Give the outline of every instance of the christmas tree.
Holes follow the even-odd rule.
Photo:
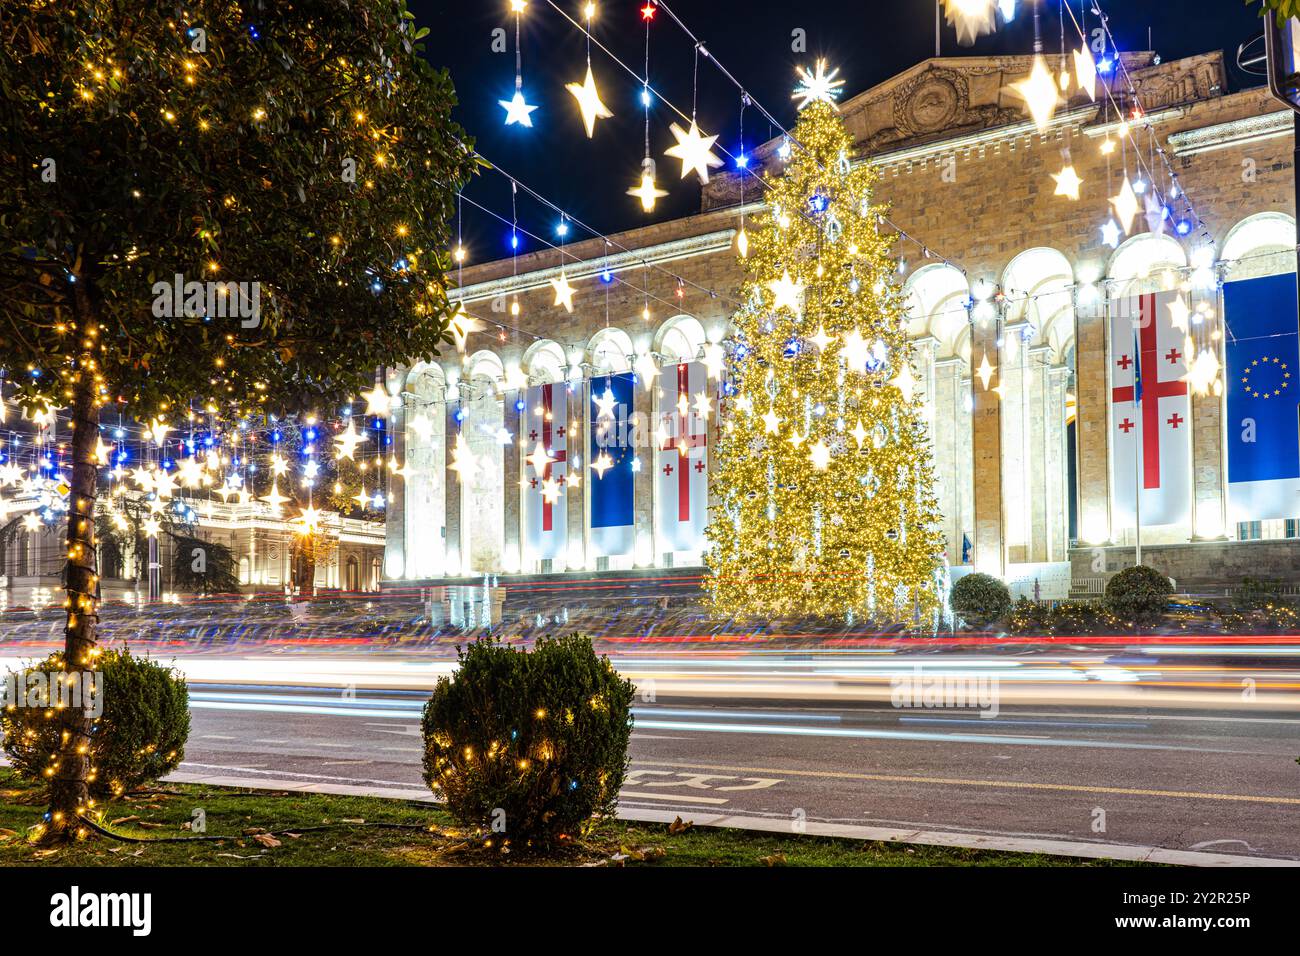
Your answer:
[[[914,375],[903,300],[890,256],[894,236],[881,229],[885,209],[871,202],[876,176],[871,166],[850,164],[852,141],[832,101],[834,84],[825,82],[819,67],[817,80],[806,74],[805,100],[783,175],[771,179],[761,220],[737,236],[745,279],[728,359],[728,399],[712,492],[722,505],[711,519],[708,588],[715,613],[744,617],[798,614],[884,622],[908,620],[933,621],[942,603],[938,569],[943,546],[919,385]]]

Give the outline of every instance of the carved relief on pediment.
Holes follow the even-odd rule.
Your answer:
[[[1148,111],[1170,107],[1211,98],[1222,94],[1224,79],[1221,60],[1205,59],[1187,68],[1182,68],[1176,63],[1137,72],[1134,79],[1142,105]],[[1121,104],[1130,106],[1131,96],[1126,87],[1117,83],[1112,90]]]
[[[889,96],[890,108],[886,119],[883,101],[866,105],[867,125],[876,127],[865,135],[861,145],[868,152],[875,152],[904,141],[932,137],[938,134],[984,129],[1016,121],[1021,117],[1016,109],[999,107],[995,101],[972,106],[971,85],[973,78],[981,88],[987,84],[979,81],[986,76],[996,76],[998,70],[988,69],[961,71],[936,66],[918,74],[899,85]],[[992,85],[996,89],[996,79]]]

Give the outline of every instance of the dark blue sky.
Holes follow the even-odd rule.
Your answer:
[[[432,29],[426,41],[429,60],[450,70],[461,104],[456,114],[485,156],[597,230],[612,232],[697,211],[700,191],[693,178],[678,182],[676,163],[662,156],[673,141],[667,127],[675,117],[662,105],[651,109],[651,153],[659,164],[659,183],[672,191],[648,217],[625,191],[638,176],[644,133],[639,84],[596,47],[591,59],[603,100],[616,116],[597,122],[595,140],[587,140],[574,101],[563,85],[585,75],[585,37],[545,0],[531,0],[522,22],[523,77],[528,101],[538,106],[533,129],[505,125],[497,100],[511,97],[514,86],[514,27],[507,0],[409,0],[418,22]],[[792,126],[794,69],[822,56],[839,69],[850,97],[934,54],[934,0],[797,0],[670,0],[669,5],[715,56],[781,123]],[[1239,0],[1103,0],[1121,50],[1147,49],[1149,28],[1152,48],[1167,60],[1223,48],[1231,65],[1238,45],[1260,31],[1258,15]],[[650,74],[652,84],[680,108],[690,111],[694,47],[689,39],[661,10],[651,29]],[[740,94],[712,63],[701,60],[698,86],[700,126],[734,154],[739,143]],[[603,0],[592,32],[638,73],[644,61],[644,32],[639,11],[646,0]],[[954,32],[944,24],[942,40],[945,55],[1031,52],[1033,39],[1032,4],[1019,0],[1016,19],[970,47],[959,47]],[[473,262],[509,256],[509,228],[466,206],[464,227]],[[508,217],[511,199],[506,182],[487,172],[466,190],[466,195]],[[556,216],[520,195],[520,225],[553,241]],[[1045,51],[1060,51],[1059,0],[1040,0]],[[744,118],[746,146],[769,139],[770,125],[751,107]],[[492,32],[505,26],[509,52],[492,52]],[[793,30],[806,30],[807,54],[791,52]],[[579,19],[583,0],[555,0],[562,9]],[[1230,66],[1233,88],[1259,83]],[[1078,38],[1067,18],[1066,43]],[[535,250],[539,244],[525,239],[521,251]],[[1070,0],[1077,17],[1084,0]]]

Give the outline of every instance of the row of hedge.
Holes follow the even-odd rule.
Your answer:
[[[1050,606],[1022,599],[1013,606],[1009,590],[1005,582],[988,574],[976,573],[965,575],[956,582],[949,598],[953,610],[969,627],[990,628],[1003,624],[1016,633],[1049,632],[1088,634],[1098,631],[1154,623],[1167,609],[1174,588],[1169,580],[1153,568],[1139,565],[1119,572],[1107,582],[1103,601],[1099,604],[1090,602],[1064,602]]]

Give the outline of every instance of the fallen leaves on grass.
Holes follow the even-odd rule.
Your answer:
[[[769,867],[784,866],[788,862],[785,854],[777,852],[771,855],[760,858],[760,862]]]
[[[687,832],[693,827],[693,821],[684,822],[679,814],[675,819],[668,827],[668,833],[671,835],[676,835]]]
[[[277,839],[269,833],[258,833],[252,835],[252,839],[259,844],[268,848],[276,848],[282,845],[281,841]]]

